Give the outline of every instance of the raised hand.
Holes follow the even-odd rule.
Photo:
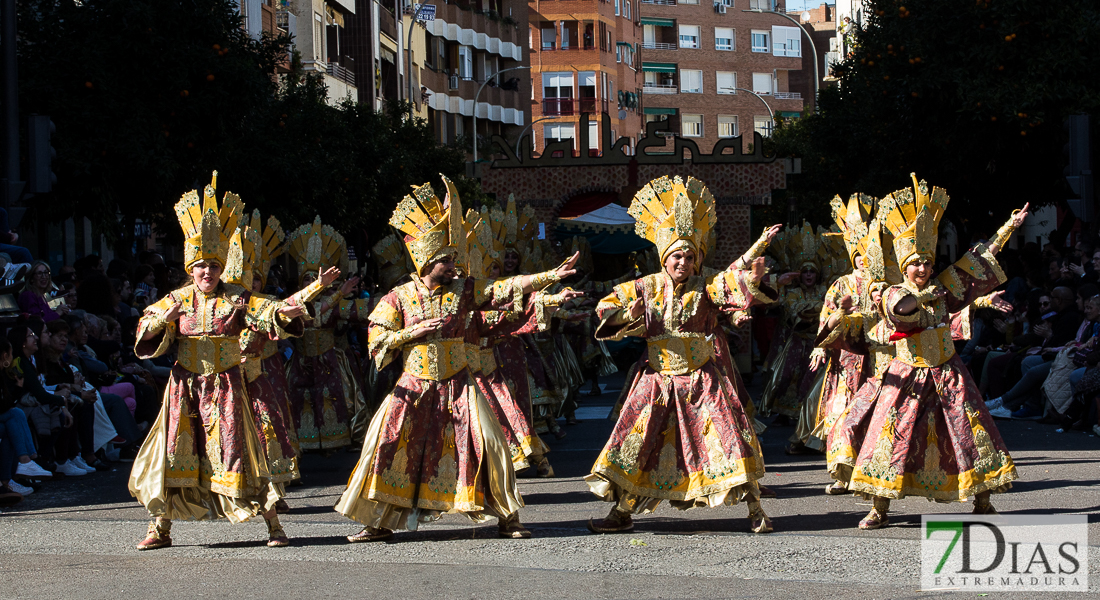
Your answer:
[[[361,279],[357,276],[353,276],[343,283],[339,289],[340,293],[346,296],[352,293],[358,284]]]
[[[560,281],[576,273],[576,269],[574,267],[579,258],[579,251],[572,256],[556,270],[556,274]]]
[[[288,305],[281,308],[277,309],[277,313],[288,319],[293,319],[304,316],[307,310],[303,307],[298,305]]]
[[[768,242],[771,243],[774,239],[777,234],[782,230],[783,226],[782,224],[776,224],[767,228],[764,233],[766,236]]]
[[[800,277],[800,273],[796,272],[789,272],[782,275],[778,278],[778,284],[784,286],[789,285],[797,281]]]
[[[634,301],[628,305],[628,313],[633,320],[640,317],[643,315],[645,307],[643,298],[639,298]]]
[[[341,274],[341,271],[335,267],[330,267],[330,268],[319,273],[319,278],[323,286],[327,287],[337,280]]]

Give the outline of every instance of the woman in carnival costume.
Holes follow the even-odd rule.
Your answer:
[[[220,208],[215,196],[216,176],[201,198],[197,192],[187,193],[174,208],[185,234],[185,263],[193,283],[174,291],[146,309],[138,325],[135,353],[142,358],[161,356],[176,347],[177,357],[166,389],[161,412],[135,460],[128,489],[155,518],[137,549],[146,550],[169,546],[172,519],[210,519],[224,517],[235,523],[262,514],[268,523],[270,546],[286,546],[289,542],[274,509],[281,492],[277,486],[272,485],[242,371],[241,337],[255,334],[285,338],[302,333],[304,308],[252,294],[250,290],[219,280],[228,260],[231,232],[236,232],[243,206],[237,195],[226,193]],[[319,291],[320,281],[306,295]]]
[[[974,514],[995,514],[989,494],[1004,492],[1018,476],[1012,460],[968,370],[954,351],[952,317],[1006,280],[995,255],[1027,217],[1027,206],[1015,213],[988,245],[980,242],[955,263],[933,279],[938,223],[949,200],[945,191],[917,181],[913,175],[913,188],[901,190],[882,200],[884,231],[892,237],[893,262],[900,266],[905,282],[888,287],[881,295],[880,309],[896,354],[881,379],[870,379],[857,393],[843,422],[837,422],[829,442],[830,474],[856,494],[873,500],[873,508],[859,524],[860,529],[876,529],[887,525],[890,500],[913,495],[941,502],[958,502],[974,497]],[[859,319],[847,314],[838,327],[857,329]]]
[[[771,521],[760,506],[758,480],[764,475],[764,465],[754,426],[733,383],[721,374],[713,359],[715,348],[711,336],[716,334],[721,309],[742,310],[754,304],[774,302],[779,294],[759,284],[765,275],[764,258],[754,260],[749,271],[731,269],[706,277],[695,275],[707,249],[708,234],[715,224],[714,198],[699,180],[662,177],[647,184],[635,197],[628,212],[637,220],[636,232],[656,245],[665,270],[616,287],[614,292],[601,300],[597,309],[601,319],[596,338],[615,341],[629,335],[647,339],[648,361],[633,381],[612,434],[586,479],[592,492],[614,505],[605,519],[589,521],[589,528],[596,533],[624,532],[633,529],[632,515],[652,512],[664,499],[678,509],[748,503],[751,531],[761,533],[772,531]]]

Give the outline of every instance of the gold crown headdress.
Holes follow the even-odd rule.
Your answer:
[[[413,193],[404,197],[397,206],[389,222],[391,226],[406,234],[404,240],[418,275],[422,275],[425,268],[432,263],[446,256],[453,256],[457,264],[466,264],[466,258],[464,254],[466,233],[463,226],[463,215],[461,201],[454,185],[447,177],[443,176],[447,191],[446,202],[440,201],[429,183],[413,187]]]
[[[479,215],[484,226],[478,227],[478,242],[484,253],[482,257],[485,272],[489,273],[494,262],[503,274],[503,256],[505,251],[504,240],[506,232],[504,212],[499,207],[490,208],[483,204]]]
[[[875,210],[875,198],[865,194],[859,193],[851,195],[846,206],[839,195],[831,200],[832,217],[841,230],[849,258],[854,266],[856,254],[864,255],[866,251],[865,238],[869,232],[869,225],[874,218]]]
[[[203,261],[214,261],[225,267],[228,256],[230,237],[237,228],[244,207],[239,197],[231,192],[225,192],[220,209],[216,197],[216,186],[217,172],[214,171],[210,185],[204,187],[203,198],[199,197],[197,190],[190,191],[183,195],[174,208],[185,238],[184,247],[184,265],[188,270],[196,263]]]
[[[914,188],[906,188],[893,193],[884,222],[884,227],[893,237],[893,246],[898,266],[902,270],[913,261],[920,260],[935,261],[938,238],[938,224],[950,199],[943,189],[936,187],[930,191],[926,181],[917,181],[916,175],[911,173]]]
[[[709,233],[716,223],[715,200],[703,182],[691,177],[685,182],[678,176],[671,178],[663,176],[648,183],[636,194],[627,212],[636,220],[635,228],[636,234],[654,243],[662,264],[670,252],[679,249],[690,249],[696,252],[696,263],[700,265],[708,249]]]
[[[307,273],[316,273],[325,268],[336,267],[347,273],[348,257],[344,238],[330,226],[322,224],[319,214],[312,224],[301,225],[291,234],[288,249],[289,253],[298,262],[299,281],[303,280]]]
[[[257,232],[260,236],[259,250],[255,253],[252,263],[252,278],[259,278],[261,289],[266,285],[266,280],[274,259],[281,255],[286,249],[284,244],[286,236],[279,220],[273,216],[269,216],[265,225],[261,220],[260,212],[257,208],[252,214],[249,227]]]
[[[398,236],[391,233],[373,246],[373,255],[378,264],[380,283],[385,290],[391,289],[396,281],[405,275],[413,273],[414,267],[409,257],[404,244]]]
[[[822,258],[818,250],[824,251],[823,241],[808,222],[804,221],[802,227],[789,236],[786,247],[787,253],[787,266],[793,270],[800,271],[807,269],[812,269],[820,274],[822,270]]]
[[[480,212],[471,208],[467,210],[463,223],[463,228],[465,232],[465,247],[467,276],[477,278],[487,278],[493,261],[491,256],[492,250],[491,230],[488,223],[484,221]]]
[[[230,238],[229,247],[226,264],[221,276],[222,282],[238,285],[248,291],[252,291],[252,285],[255,274],[254,266],[258,256],[262,251],[262,239],[260,233],[254,229],[246,222],[242,222]]]

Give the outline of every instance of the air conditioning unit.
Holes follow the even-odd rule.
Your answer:
[[[459,90],[459,82],[460,80],[458,74],[452,74],[449,78],[449,90]]]
[[[720,2],[714,4],[714,9],[717,14],[727,14],[727,6]]]

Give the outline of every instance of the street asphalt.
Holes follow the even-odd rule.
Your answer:
[[[914,498],[893,503],[889,528],[862,532],[855,527],[870,505],[851,496],[826,496],[822,491],[829,482],[822,456],[786,456],[782,450],[793,429],[772,427],[762,436],[768,473],[764,480],[779,496],[763,503],[777,530],[769,535],[750,535],[745,505],[680,512],[663,504],[655,513],[636,518],[633,533],[594,536],[586,528],[586,520],[604,516],[609,507],[590,493],[583,481],[613,426],[605,417],[618,394],[622,376],[610,378],[601,397],[582,396],[581,424],[565,427],[568,437],[559,441],[547,436],[556,479],[523,478],[520,485],[526,505],[521,518],[535,536],[529,540],[497,539],[495,522],[478,524],[452,514],[415,532],[399,532],[391,542],[351,545],[344,538],[361,528],[332,511],[358,455],[341,451],[329,457],[308,453],[303,460],[303,485],[288,489],[292,513],[281,518],[293,544],[287,548],[266,548],[263,519],[236,525],[225,522],[174,523],[174,547],[144,553],[133,548],[144,535],[148,517],[127,491],[128,464],[116,463],[112,471],[48,483],[32,496],[0,513],[0,598],[349,598],[420,600],[491,598],[661,599],[666,598],[822,598],[995,597],[999,594],[920,589],[920,515],[970,512],[969,504],[937,504]],[[1089,514],[1091,590],[1100,590],[1100,439],[1082,432],[1056,433],[1055,428],[1030,422],[1000,421],[999,426],[1021,475],[1011,492],[992,498],[1001,514]],[[1087,597],[1081,594],[1034,594],[1035,598]]]

